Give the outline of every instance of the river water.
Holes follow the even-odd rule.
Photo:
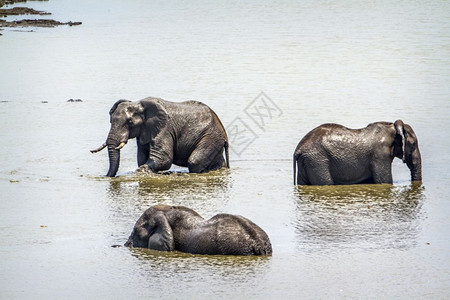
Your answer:
[[[66,299],[103,298],[131,299],[136,297],[178,299],[372,298],[437,299],[450,298],[450,169],[450,1],[257,1],[230,1],[219,3],[207,1],[87,1],[53,0],[46,2],[27,2],[28,7],[53,12],[52,18],[61,21],[83,21],[82,26],[51,28],[5,29],[0,38],[0,192],[0,298]],[[231,169],[202,174],[188,174],[182,169],[171,175],[147,176],[136,173],[136,146],[132,141],[123,149],[119,178],[104,178],[108,165],[106,151],[94,155],[88,151],[104,143],[109,127],[108,110],[117,99],[139,100],[150,95],[174,101],[197,99],[213,108],[229,131],[231,146]],[[357,129],[375,121],[392,121],[399,119],[411,125],[418,136],[423,162],[423,185],[410,184],[408,168],[397,159],[393,163],[394,185],[295,187],[292,183],[292,154],[299,140],[314,127],[329,121]],[[203,256],[111,247],[125,242],[139,216],[149,206],[161,203],[189,206],[206,218],[222,212],[243,215],[267,231],[273,246],[272,257]],[[79,98],[83,102],[66,102]]]

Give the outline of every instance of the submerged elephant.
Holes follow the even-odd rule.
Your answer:
[[[147,168],[154,172],[168,170],[172,164],[188,168],[190,172],[199,173],[219,169],[225,165],[229,168],[228,140],[226,132],[220,120],[213,110],[203,103],[195,101],[189,101],[177,103],[149,97],[136,102],[125,100],[118,100],[110,110],[110,119],[111,127],[106,141],[100,148],[90,151],[94,153],[108,147],[109,161],[109,170],[106,176],[114,177],[118,171],[120,158],[120,150],[127,143],[128,139],[136,138],[137,144],[137,166]],[[222,155],[225,148],[226,162]]]
[[[294,174],[294,184],[305,185],[323,185],[369,183],[393,183],[391,166],[394,157],[400,158],[407,164],[411,174],[411,181],[422,181],[422,175],[421,156],[416,135],[410,125],[404,123],[399,119],[395,123],[385,122],[372,123],[361,129],[350,129],[338,124],[324,124],[310,131],[299,143],[294,153],[293,162]],[[298,174],[295,168],[298,167]]]
[[[258,226],[249,220],[241,216],[226,214],[219,214],[206,221],[195,210],[182,206],[155,205],[147,209],[137,221],[125,246],[146,248],[163,251],[178,251],[196,254],[221,255],[270,255],[272,251],[271,243],[266,233]]]

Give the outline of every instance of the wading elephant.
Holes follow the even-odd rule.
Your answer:
[[[188,168],[189,172],[198,173],[219,169],[225,165],[229,168],[228,140],[226,132],[220,120],[213,110],[203,103],[195,101],[189,101],[177,103],[149,97],[136,102],[125,100],[118,100],[109,111],[111,127],[106,141],[100,148],[90,151],[94,153],[108,147],[109,161],[109,170],[106,176],[114,177],[118,171],[120,158],[120,151],[129,139],[136,138],[137,144],[137,161],[138,167],[147,168],[154,172],[168,170],[172,164]],[[226,164],[222,153],[225,148]]]
[[[394,157],[400,158],[407,164],[411,174],[411,181],[422,181],[421,156],[416,135],[411,127],[398,119],[395,123],[385,122],[372,123],[361,129],[350,129],[337,124],[324,124],[310,131],[299,143],[293,155],[294,183],[301,185],[323,185],[369,183],[393,183],[391,166]],[[298,167],[298,174],[295,168]]]
[[[178,251],[196,254],[221,255],[270,255],[272,251],[271,243],[266,233],[259,227],[249,220],[241,216],[226,214],[219,214],[208,220],[203,219],[198,213],[189,208],[181,206],[156,205],[148,208],[137,221],[125,246],[147,248],[162,251]]]

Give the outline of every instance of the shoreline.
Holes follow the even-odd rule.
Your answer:
[[[51,12],[41,11],[36,10],[28,7],[21,7],[5,8],[4,5],[12,5],[18,3],[24,3],[28,1],[50,1],[48,0],[0,0],[0,31],[6,28],[17,27],[21,28],[34,27],[43,27],[50,28],[63,25],[74,26],[83,24],[80,22],[63,22],[57,21],[53,19],[24,19],[12,21],[7,21],[2,18],[9,16],[37,15],[41,16],[46,15],[51,15]],[[0,36],[2,35],[0,32]]]

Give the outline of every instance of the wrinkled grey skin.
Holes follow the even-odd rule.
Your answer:
[[[228,140],[226,132],[221,122],[215,113],[205,104],[195,101],[189,101],[177,103],[155,98],[146,98],[136,102],[124,100],[117,101],[110,110],[110,116],[111,128],[105,144],[95,150],[90,151],[94,153],[108,147],[109,160],[110,164],[107,176],[114,177],[118,171],[120,158],[120,149],[126,144],[129,139],[136,138],[137,144],[137,163],[139,167],[155,172],[167,170],[174,164],[184,167],[188,167],[190,172],[199,173],[219,169],[225,165],[229,168],[228,150]],[[223,155],[224,148],[226,155],[226,163]]]
[[[259,227],[249,220],[241,216],[225,214],[219,214],[205,221],[198,213],[186,207],[180,206],[156,205],[146,210],[136,223],[130,236],[124,246],[146,248],[163,251],[178,251],[196,254],[221,255],[272,255],[272,249],[270,241],[266,233]]]
[[[399,120],[394,123],[386,122],[372,123],[361,129],[350,129],[338,124],[324,124],[310,131],[299,143],[294,153],[293,161],[294,175],[294,184],[305,185],[323,185],[369,183],[393,183],[391,167],[394,157],[401,158],[411,171],[411,181],[422,181],[422,170],[421,157],[417,138],[411,126]]]

